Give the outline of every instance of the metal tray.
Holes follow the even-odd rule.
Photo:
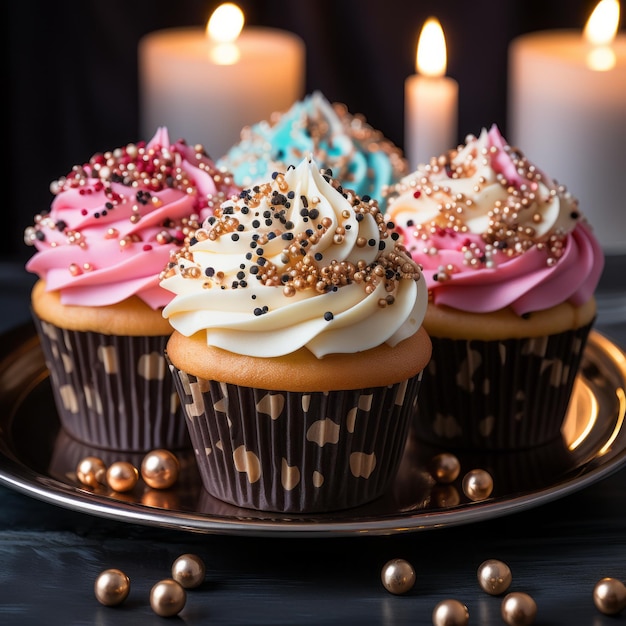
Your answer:
[[[182,470],[174,488],[160,491],[149,488],[141,481],[131,493],[116,494],[104,489],[93,490],[80,485],[74,471],[79,460],[88,455],[100,456],[106,463],[124,459],[139,465],[143,456],[95,449],[73,440],[60,428],[47,372],[39,342],[31,323],[0,336],[0,484],[56,505],[97,516],[128,522],[199,533],[259,536],[326,537],[376,535],[412,532],[470,523],[510,514],[562,497],[602,479],[626,464],[626,357],[623,351],[597,331],[590,335],[564,427],[562,440],[533,450],[512,453],[458,454],[462,469],[461,476],[451,485],[436,484],[426,469],[436,450],[410,436],[396,481],[387,495],[366,506],[329,514],[302,516],[260,512],[236,508],[213,498],[203,489],[191,452],[178,452]],[[465,472],[479,467],[491,472],[495,486],[489,499],[474,503],[464,495],[460,483]]]

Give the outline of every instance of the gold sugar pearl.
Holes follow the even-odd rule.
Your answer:
[[[414,568],[408,561],[399,558],[390,560],[383,566],[381,574],[381,581],[386,590],[395,595],[401,595],[406,593],[412,589],[416,580],[416,576]]]
[[[521,592],[511,592],[503,600],[501,606],[501,617],[508,626],[528,626],[534,623],[537,611],[537,606],[533,598],[528,594]]]
[[[194,554],[183,554],[176,559],[172,566],[172,578],[181,585],[184,589],[194,588],[198,587],[204,582],[206,570],[205,564],[201,558]]]
[[[488,559],[480,565],[477,572],[477,576],[480,587],[487,593],[494,596],[502,594],[508,590],[512,581],[512,575],[509,566],[505,563],[496,559]]]
[[[458,459],[453,453],[441,453],[432,458],[430,469],[430,473],[437,482],[447,484],[454,482],[459,475],[461,467]]]
[[[493,480],[490,474],[486,471],[482,469],[473,469],[464,476],[462,484],[464,494],[472,501],[478,501],[487,499],[491,495],[493,488]]]
[[[122,493],[132,490],[138,482],[139,474],[138,470],[131,463],[123,461],[116,461],[107,469],[106,476],[107,483],[112,490]]]
[[[180,464],[178,458],[170,451],[163,449],[157,449],[148,453],[144,458],[141,465],[141,476],[147,485],[155,489],[166,489],[174,485],[178,480],[180,469]]]
[[[184,608],[186,601],[186,594],[185,590],[179,583],[172,579],[165,579],[156,583],[152,588],[150,594],[150,604],[153,611],[158,615],[164,617],[171,617],[176,615]]]
[[[84,485],[92,487],[97,487],[106,483],[106,475],[107,469],[105,464],[100,458],[92,456],[88,456],[79,461],[76,470],[77,479]]]
[[[447,599],[438,603],[435,607],[432,614],[432,620],[433,626],[466,626],[469,622],[469,611],[466,605],[455,599]]]
[[[94,583],[94,592],[98,601],[105,606],[116,606],[122,603],[127,597],[130,591],[130,581],[127,575],[119,569],[112,568],[102,571]]]
[[[593,600],[597,609],[604,614],[609,615],[616,615],[626,608],[626,585],[616,578],[606,577],[598,581],[595,586],[593,592]]]

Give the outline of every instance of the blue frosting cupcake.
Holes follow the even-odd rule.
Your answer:
[[[270,120],[261,121],[242,130],[240,142],[234,145],[217,163],[218,167],[231,171],[237,184],[246,188],[265,181],[276,171],[284,172],[289,165],[297,165],[305,156],[312,156],[321,168],[331,168],[333,177],[360,196],[370,196],[383,203],[385,187],[395,183],[408,172],[408,165],[400,149],[369,125],[362,116],[350,114],[343,104],[331,104],[320,92],[316,91],[297,102],[287,112],[274,114]]]

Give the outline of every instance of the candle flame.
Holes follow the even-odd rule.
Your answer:
[[[446,43],[442,27],[437,19],[430,17],[424,24],[418,40],[416,59],[416,67],[418,72],[423,75],[433,77],[439,77],[444,75],[446,71],[447,61]]]
[[[220,43],[234,43],[243,29],[245,19],[242,11],[235,3],[224,3],[217,7],[211,16],[207,24],[207,34],[212,41]]]
[[[616,57],[611,45],[617,33],[620,15],[620,5],[618,0],[601,0],[596,6],[585,26],[583,34],[587,42],[592,46],[587,55],[586,61],[589,68],[596,71],[608,71],[616,65]]]
[[[207,36],[214,45],[210,51],[210,56],[215,63],[221,65],[231,65],[237,63],[240,57],[239,49],[235,43],[243,28],[245,20],[243,12],[236,4],[227,2],[217,7],[207,22],[206,31]]]
[[[620,5],[618,0],[601,0],[597,5],[587,21],[584,30],[584,37],[590,44],[599,46],[604,45],[609,45],[615,37],[618,29],[620,14]]]

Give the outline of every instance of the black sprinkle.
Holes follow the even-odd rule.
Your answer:
[[[324,316],[325,321],[331,321],[334,317],[332,312],[326,312],[325,311]]]
[[[234,241],[238,241],[239,239],[239,235],[237,233],[233,233],[231,236],[231,239]]]

